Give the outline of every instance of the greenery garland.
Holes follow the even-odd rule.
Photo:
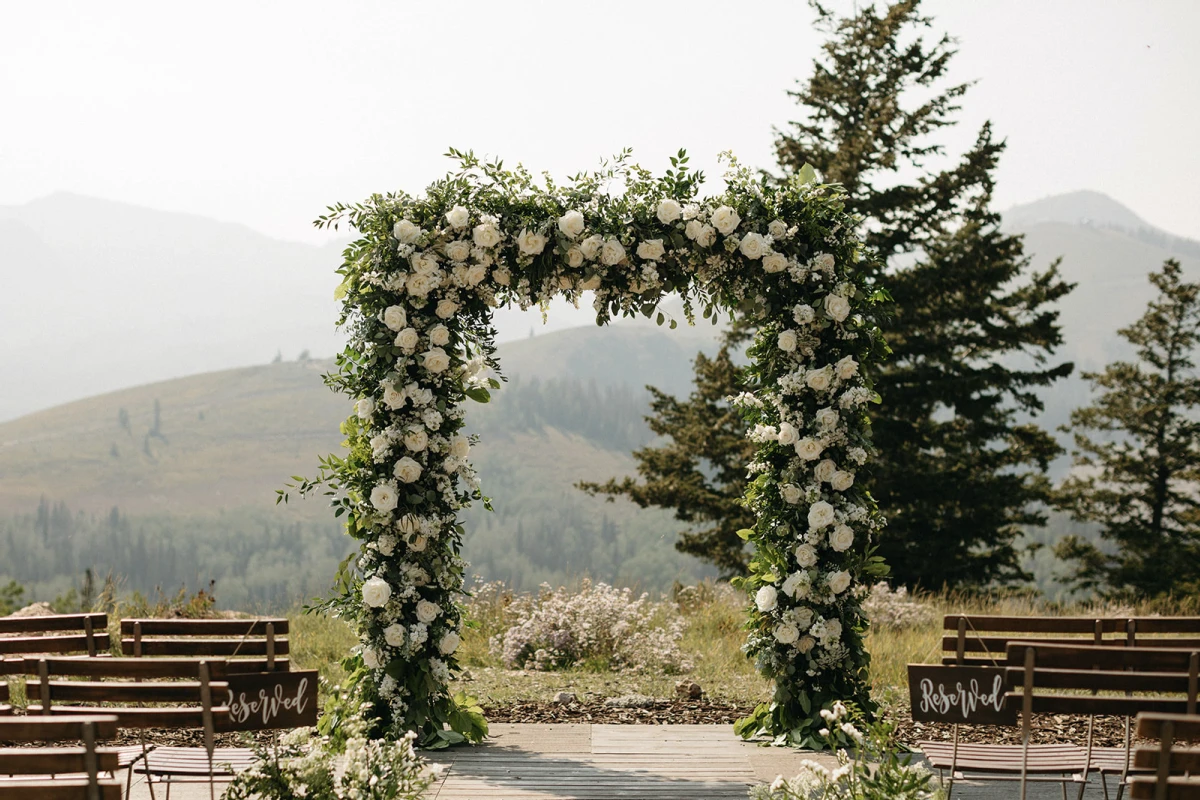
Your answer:
[[[781,742],[814,745],[822,710],[839,699],[869,704],[861,577],[886,571],[870,544],[883,519],[856,480],[872,454],[865,404],[875,398],[863,369],[884,354],[875,313],[887,295],[864,278],[869,254],[859,242],[840,187],[819,184],[811,169],[778,186],[728,157],[725,192],[700,200],[701,173],[690,171],[683,150],[661,178],[631,163],[628,150],[595,172],[577,175],[564,186],[451,149],[461,168],[414,197],[403,193],[373,196],[362,204],[333,206],[316,224],[336,228],[345,221],[361,235],[343,254],[340,323],[351,339],[326,383],[355,400],[355,410],[342,425],[348,453],[323,459],[318,477],[297,484],[303,495],[322,487],[362,549],[339,568],[335,596],[322,607],[353,622],[362,646],[346,661],[382,733],[398,737],[412,730],[426,747],[479,739],[487,733],[482,713],[472,698],[448,692],[461,630],[464,569],[460,509],[484,498],[468,457],[473,441],[463,433],[465,399],[486,402],[497,383],[492,309],[503,306],[545,307],[557,294],[577,303],[592,291],[599,325],[618,315],[669,320],[657,307],[666,293],[680,294],[689,323],[698,307],[706,318],[735,311],[758,327],[746,389],[735,401],[752,425],[752,438],[760,445],[746,499],[758,522],[740,534],[757,549],[748,576],[738,581],[755,599],[749,611],[747,652],[777,687],[774,701],[737,725],[742,736],[769,734]]]

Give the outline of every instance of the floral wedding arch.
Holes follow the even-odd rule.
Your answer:
[[[627,151],[597,172],[579,175],[563,186],[452,150],[461,170],[429,186],[424,196],[376,195],[362,204],[333,206],[317,225],[350,224],[361,236],[344,251],[341,320],[350,340],[326,383],[355,399],[355,411],[342,425],[349,453],[323,459],[319,476],[298,485],[303,494],[323,485],[361,550],[339,568],[335,595],[325,606],[356,625],[362,647],[347,661],[385,735],[413,732],[429,747],[485,736],[486,723],[475,701],[448,688],[457,666],[465,572],[459,511],[473,501],[487,503],[469,459],[473,439],[464,432],[464,400],[486,401],[498,384],[486,371],[496,367],[492,310],[498,306],[543,307],[557,294],[577,302],[590,290],[600,325],[616,315],[665,317],[656,306],[668,292],[682,295],[687,317],[736,311],[757,326],[745,391],[731,400],[744,414],[757,450],[745,501],[756,514],[755,527],[740,534],[756,548],[748,575],[738,583],[750,594],[747,652],[776,686],[774,699],[737,725],[737,731],[803,745],[823,724],[818,713],[838,699],[869,703],[861,577],[885,571],[870,542],[884,522],[857,480],[872,454],[866,405],[875,397],[862,369],[885,351],[874,314],[886,294],[871,285],[860,266],[871,256],[858,241],[839,186],[818,184],[811,169],[778,186],[731,162],[723,195],[699,199],[702,175],[689,170],[683,150],[661,178],[629,163]]]

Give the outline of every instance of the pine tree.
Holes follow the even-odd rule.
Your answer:
[[[1102,551],[1096,544],[1071,535],[1060,542],[1056,554],[1075,563],[1074,584],[1083,589],[1102,589],[1110,594],[1158,595],[1174,591],[1200,589],[1200,459],[1198,409],[1200,405],[1200,380],[1193,355],[1200,340],[1200,283],[1183,282],[1180,263],[1171,259],[1149,279],[1160,292],[1140,320],[1119,332],[1136,350],[1137,362],[1112,362],[1101,373],[1084,373],[1098,395],[1092,404],[1071,413],[1077,471],[1060,486],[1059,502],[1076,520],[1100,524],[1103,539],[1115,546],[1115,552]]]
[[[648,446],[633,452],[640,481],[631,477],[599,483],[582,482],[577,485],[591,494],[607,495],[610,501],[622,495],[642,507],[673,508],[677,519],[691,526],[679,533],[676,549],[712,563],[729,576],[743,573],[750,555],[736,531],[753,526],[753,515],[740,503],[746,487],[746,467],[757,447],[745,438],[745,424],[737,411],[731,408],[725,399],[741,390],[742,369],[733,361],[732,354],[749,336],[744,329],[736,325],[723,336],[722,346],[713,358],[698,353],[694,363],[695,389],[687,399],[682,401],[652,386],[646,388],[652,393],[651,415],[645,418],[653,433],[670,439],[661,446]]]
[[[984,584],[1025,578],[1016,541],[1022,527],[1045,524],[1039,505],[1049,499],[1048,462],[1061,451],[1049,433],[1019,419],[1043,410],[1036,391],[1071,373],[1072,364],[1047,365],[1047,357],[1063,342],[1054,303],[1073,288],[1059,279],[1057,263],[1033,275],[1020,238],[999,231],[1000,216],[990,209],[996,166],[1005,146],[984,123],[972,147],[952,164],[932,135],[951,125],[969,83],[940,88],[955,49],[947,35],[930,42],[919,35],[933,24],[918,12],[919,0],[901,0],[881,9],[871,5],[841,19],[813,3],[830,36],[809,80],[791,93],[808,117],[776,135],[779,166],[790,175],[808,162],[829,182],[840,182],[848,189],[850,209],[864,217],[863,237],[887,265],[877,278],[895,298],[895,315],[886,332],[895,356],[875,378],[883,402],[872,415],[878,457],[870,487],[890,523],[879,546],[898,582],[928,586]]]

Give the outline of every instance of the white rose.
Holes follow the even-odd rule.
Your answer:
[[[409,429],[406,433],[403,439],[404,444],[407,449],[412,452],[420,452],[425,450],[428,445],[428,436],[424,429],[415,427]]]
[[[449,343],[450,336],[448,328],[445,325],[439,324],[429,329],[428,334],[431,344],[442,347]]]
[[[450,443],[450,454],[456,458],[465,459],[468,457],[470,450],[470,441],[468,437],[460,435],[456,435]]]
[[[704,224],[698,220],[692,219],[685,227],[685,235],[694,241],[698,240]]]
[[[780,444],[786,446],[793,445],[799,440],[799,434],[796,428],[791,423],[785,422],[781,422],[778,432],[777,437]]]
[[[846,571],[842,570],[830,574],[827,579],[828,585],[831,591],[835,594],[840,594],[848,588],[850,583],[850,574]]]
[[[439,652],[444,655],[449,655],[455,652],[461,642],[460,636],[455,631],[449,631],[442,636],[438,644]]]
[[[523,228],[516,238],[518,249],[523,255],[536,255],[541,253],[544,249],[547,242],[547,236],[535,232],[531,232]]]
[[[461,229],[466,227],[469,223],[469,212],[463,206],[459,205],[451,209],[445,216],[448,223],[455,229]]]
[[[427,538],[422,535],[418,535],[411,538],[408,542],[409,549],[414,552],[423,552],[427,545]]]
[[[414,254],[410,259],[410,263],[413,269],[417,274],[431,276],[438,272],[438,261],[435,255],[429,252],[420,252]]]
[[[825,501],[818,501],[810,507],[808,515],[808,522],[811,530],[818,530],[831,524],[835,521],[835,511],[832,505]]]
[[[383,632],[386,643],[393,647],[399,647],[403,646],[405,639],[406,631],[405,627],[397,623],[393,624],[385,628]]]
[[[653,239],[640,242],[636,250],[638,257],[647,260],[658,260],[664,254],[665,250],[661,239]]]
[[[407,316],[406,309],[402,306],[394,305],[387,308],[383,313],[382,321],[390,330],[398,332],[407,326]]]
[[[355,404],[355,411],[358,417],[362,420],[367,420],[371,418],[376,408],[376,402],[371,398],[361,398]]]
[[[404,483],[412,483],[419,479],[422,472],[422,468],[420,464],[410,457],[406,456],[397,461],[394,467],[394,474],[398,479]]]
[[[701,215],[701,209],[699,205],[694,203],[690,203],[683,207],[682,218],[685,220],[691,220]]]
[[[836,491],[843,492],[851,488],[855,480],[855,476],[853,472],[838,470],[832,477],[830,481],[831,488]]]
[[[806,304],[797,305],[793,310],[793,318],[796,323],[800,325],[807,325],[813,322],[815,315],[814,309],[810,306]]]
[[[445,249],[446,254],[452,261],[459,262],[464,262],[470,257],[472,249],[471,243],[464,240],[450,242]]]
[[[362,587],[362,591],[363,601],[365,605],[376,608],[383,607],[387,603],[391,596],[392,591],[390,586],[382,577],[376,576],[365,581]]]
[[[501,233],[494,223],[490,222],[485,222],[476,226],[473,230],[473,241],[476,246],[483,248],[491,248],[498,244],[501,240]]]
[[[789,483],[779,486],[781,495],[784,501],[790,504],[797,504],[802,496],[802,492],[798,486]]]
[[[805,382],[808,387],[815,391],[825,391],[829,388],[831,381],[830,371],[827,367],[810,371],[805,375]]]
[[[415,348],[419,342],[419,333],[414,329],[410,327],[402,330],[398,333],[393,344],[411,352]]]
[[[396,239],[405,244],[411,244],[415,242],[420,238],[422,231],[419,226],[406,219],[402,219],[396,222],[393,229],[393,233]]]
[[[834,294],[830,294],[825,297],[824,303],[826,314],[832,319],[837,322],[841,322],[845,320],[849,314],[850,310],[850,304],[846,297]]]
[[[597,256],[604,242],[603,238],[599,235],[592,235],[583,240],[580,245],[580,249],[585,258],[589,260],[594,260]]]
[[[818,557],[816,549],[811,544],[805,543],[798,546],[795,551],[796,560],[799,566],[806,568],[814,566],[817,562]]]
[[[590,277],[579,285],[581,290],[593,290],[598,289],[601,283],[601,278],[598,274]]]
[[[835,429],[840,419],[839,413],[834,409],[829,407],[818,410],[815,416],[815,421],[819,429],[823,431],[829,431]]]
[[[836,526],[829,538],[830,545],[835,551],[842,552],[852,546],[854,539],[854,530],[847,525],[841,524]]]
[[[741,254],[749,259],[755,260],[763,257],[768,251],[768,246],[765,239],[762,235],[755,232],[751,232],[742,237],[739,247]]]
[[[585,226],[585,222],[583,214],[577,210],[571,210],[558,219],[558,228],[563,234],[572,239],[577,238],[583,231]]]
[[[422,366],[428,371],[432,373],[439,373],[444,371],[450,366],[450,359],[447,353],[441,348],[433,348],[421,354],[423,361]]]
[[[409,275],[405,283],[405,287],[409,294],[419,297],[425,297],[440,284],[440,279],[434,276],[423,274],[415,273]]]
[[[709,247],[713,245],[716,239],[716,230],[713,226],[705,224],[701,228],[699,234],[695,241],[703,247]]]
[[[571,247],[567,253],[566,258],[568,266],[572,268],[579,268],[584,263],[584,255],[580,248],[576,247]]]
[[[838,361],[835,366],[837,377],[842,380],[847,380],[853,377],[857,372],[859,364],[852,356],[846,356]]]
[[[370,647],[364,646],[361,651],[364,664],[370,669],[378,669],[381,665],[379,656],[376,650]]]
[[[755,597],[755,602],[759,611],[766,613],[776,608],[777,604],[778,593],[775,587],[770,585],[765,585],[758,590]]]
[[[806,635],[798,642],[797,647],[801,653],[805,654],[812,650],[815,646],[816,642],[814,638]]]
[[[624,248],[618,240],[614,238],[606,239],[600,249],[600,259],[605,265],[612,266],[621,262],[627,256]]]
[[[383,402],[392,410],[396,410],[404,406],[407,398],[404,392],[397,389],[393,385],[389,385],[384,388]]]
[[[682,215],[682,209],[679,203],[675,199],[667,198],[659,202],[656,209],[656,215],[660,222],[664,224],[669,224],[679,219]]]
[[[397,523],[397,527],[402,533],[409,534],[414,533],[420,529],[420,523],[419,518],[411,514],[403,516]]]
[[[380,435],[370,438],[370,445],[372,449],[372,455],[374,460],[378,461],[382,459],[386,454],[390,448],[390,443],[387,437]]]
[[[786,269],[788,265],[788,261],[786,257],[779,253],[772,252],[763,257],[762,263],[764,271],[768,273],[776,273],[781,272]]]
[[[438,317],[442,319],[448,319],[454,316],[460,305],[449,299],[443,299],[438,304],[435,312]]]
[[[495,279],[496,283],[502,286],[509,286],[511,279],[511,274],[507,269],[499,268],[493,272],[493,278]]]
[[[837,470],[837,465],[832,459],[824,459],[818,464],[814,470],[814,477],[821,482],[829,482],[834,474]]]
[[[781,220],[777,219],[771,221],[768,225],[768,231],[773,238],[779,239],[784,237],[787,231],[787,225]]]
[[[798,338],[796,332],[789,329],[781,332],[778,336],[777,342],[779,349],[790,353],[796,350],[798,342]]]
[[[468,285],[474,287],[487,278],[487,266],[483,264],[474,264],[467,269],[466,276]]]
[[[825,253],[820,253],[813,257],[813,262],[818,269],[827,272],[832,272],[835,265],[835,259],[831,254]]]
[[[370,503],[375,510],[382,513],[388,513],[396,508],[398,501],[398,496],[396,486],[387,482],[376,485],[372,490],[370,496]]]
[[[721,206],[714,211],[712,215],[712,224],[722,235],[728,235],[734,231],[740,223],[741,219],[737,212],[732,208],[728,206]]]
[[[799,638],[799,629],[795,624],[789,623],[782,623],[774,628],[774,636],[777,641],[785,645],[795,643]]]
[[[433,603],[427,600],[421,600],[417,603],[416,612],[418,621],[426,625],[433,622],[441,612],[440,607]]]
[[[798,457],[805,461],[813,461],[820,457],[820,455],[824,448],[823,444],[819,441],[810,437],[806,437],[799,440],[795,443],[795,450]]]

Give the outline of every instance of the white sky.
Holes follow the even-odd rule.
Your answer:
[[[279,238],[324,241],[308,224],[329,203],[392,189],[418,190],[450,166],[440,155],[452,144],[566,176],[629,144],[640,162],[657,171],[680,145],[715,176],[715,153],[728,148],[752,165],[771,166],[771,128],[796,116],[785,90],[809,74],[820,43],[808,6],[798,0],[722,2],[402,2],[63,2],[0,0],[0,204],[17,204],[60,190],[242,222]],[[1011,144],[999,170],[998,207],[1086,187],[1107,193],[1156,225],[1200,240],[1200,46],[1200,3],[1193,0],[928,0],[925,11],[962,42],[951,78],[981,81],[965,99],[962,125],[947,140],[957,151],[969,144],[980,122],[989,117]]]

